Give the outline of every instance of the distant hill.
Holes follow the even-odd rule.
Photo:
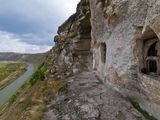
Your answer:
[[[15,53],[11,52],[0,52],[0,61],[23,61],[35,64],[37,66],[38,66],[43,63],[43,62],[48,54],[48,52],[45,53],[31,54]]]

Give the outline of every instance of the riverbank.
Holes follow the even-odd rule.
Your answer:
[[[16,62],[18,63],[12,62],[0,62],[0,90],[1,90],[10,84],[14,81],[19,77],[24,74],[27,69],[27,64],[25,63],[20,63]]]
[[[0,90],[0,99],[1,97],[0,102],[0,107],[1,107],[13,96],[16,92],[25,82],[34,72],[34,66],[32,64],[28,64],[28,67],[26,72],[21,76],[13,82],[6,87],[4,89]]]

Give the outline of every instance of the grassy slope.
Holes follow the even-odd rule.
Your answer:
[[[45,109],[45,107],[49,101],[54,95],[56,92],[62,89],[66,88],[66,86],[68,83],[61,79],[56,80],[50,79],[45,79],[44,81],[44,74],[48,66],[48,65],[46,62],[42,67],[37,70],[36,71],[32,76],[21,88],[9,101],[6,105],[0,112],[0,119],[7,120],[39,120],[43,115],[43,113]]]

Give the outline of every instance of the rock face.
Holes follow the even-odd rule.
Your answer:
[[[58,34],[55,38],[56,45],[52,50],[50,56],[54,56],[52,66],[47,70],[53,74],[57,71],[60,74],[56,77],[62,77],[65,75],[70,75],[80,71],[93,71],[103,80],[103,84],[111,84],[117,87],[121,93],[131,99],[138,101],[143,108],[153,115],[160,119],[160,89],[159,70],[160,47],[159,43],[160,35],[160,0],[136,0],[132,1],[128,0],[81,0],[77,8],[77,12],[68,19],[63,25],[59,27]],[[157,42],[157,45],[154,43]]]

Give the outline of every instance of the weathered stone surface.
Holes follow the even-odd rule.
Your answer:
[[[130,1],[128,0],[93,0],[95,1],[90,0],[91,22],[92,30],[91,34],[92,44],[91,48],[93,52],[93,63],[96,64],[96,68],[97,72],[101,77],[104,81],[108,80],[114,84],[116,84],[129,90],[130,92],[128,93],[137,91],[138,94],[143,95],[150,98],[151,96],[145,94],[154,93],[154,96],[159,96],[158,93],[159,93],[158,89],[154,89],[155,82],[151,82],[149,87],[144,88],[143,84],[147,84],[144,77],[142,81],[141,78],[142,74],[140,74],[143,67],[145,56],[143,52],[144,40],[159,37],[160,32],[159,22],[160,24],[160,9],[158,0],[153,1],[143,0]],[[138,95],[139,103],[143,98],[143,101],[151,102],[152,109],[148,109],[147,106],[142,104],[149,112],[159,118],[160,118],[159,110],[154,110],[155,102],[154,103],[152,97],[149,101],[142,97],[140,99]],[[99,43],[106,43],[107,48],[106,53],[106,63],[104,64],[99,60],[101,55],[101,51],[99,49]],[[157,98],[155,101],[159,101]],[[150,78],[146,78],[149,79],[152,81]],[[140,93],[138,92],[140,89]],[[137,95],[133,96],[136,97]],[[155,103],[158,105],[160,104]],[[152,105],[153,102],[153,106]]]
[[[67,80],[71,82],[68,87],[68,93],[63,95],[59,93],[54,98],[50,105],[48,106],[48,110],[45,115],[43,120],[140,120],[145,120],[143,116],[137,111],[133,108],[129,101],[125,98],[112,87],[108,85],[104,85],[93,72],[82,72],[82,73],[75,75]],[[53,119],[53,115],[54,117],[57,116]]]
[[[160,0],[133,0],[135,1],[127,0],[81,0],[77,8],[77,12],[73,15],[63,24],[59,27],[58,34],[54,40],[56,44],[52,50],[50,55],[55,57],[50,61],[54,61],[48,70],[48,71],[55,75],[57,74],[57,78],[66,78],[63,76],[70,76],[75,74],[81,71],[94,71],[102,80],[104,84],[111,84],[117,88],[120,93],[128,98],[138,101],[143,108],[147,110],[150,114],[154,115],[160,119],[160,96],[158,86],[160,82],[157,77],[153,77],[141,73],[141,71],[145,72],[146,63],[146,59],[147,53],[154,39],[159,41],[160,37]],[[92,109],[91,102],[86,105],[82,105],[81,108],[85,111],[89,111]],[[106,114],[110,113],[110,119],[113,113],[107,112],[110,110],[114,109],[107,106],[104,108],[109,110],[101,110]],[[93,114],[85,114],[88,116],[98,116],[97,110],[91,110]],[[97,104],[108,100],[112,98],[110,98],[98,101]],[[121,110],[119,118],[124,119]],[[88,89],[84,89],[84,94],[88,93]],[[74,89],[75,87],[76,82],[71,85]],[[66,119],[71,116],[62,116]],[[100,92],[98,88],[95,93]],[[159,49],[158,54],[158,58],[160,54]],[[73,112],[73,118],[76,117]],[[74,96],[74,92],[70,96]],[[105,88],[103,85],[103,91]],[[114,113],[112,117],[115,117]],[[115,94],[111,92],[110,94]],[[69,103],[65,105],[70,105]],[[83,80],[84,78],[79,80]]]

